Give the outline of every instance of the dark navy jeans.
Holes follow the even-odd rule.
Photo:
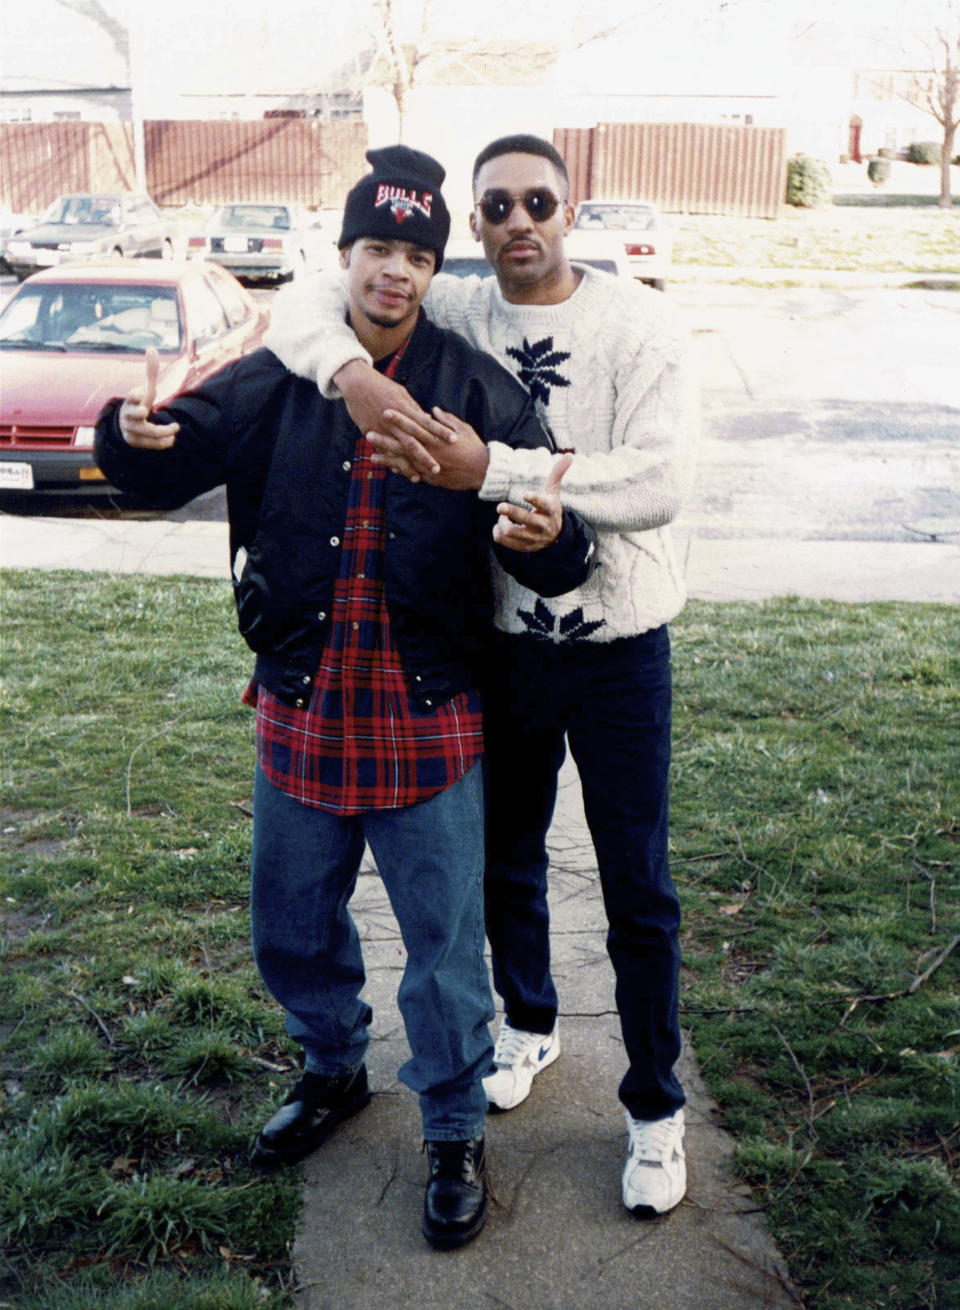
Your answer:
[[[558,774],[567,741],[578,768],[608,922],[607,947],[616,977],[616,999],[629,1066],[618,1091],[622,1102],[634,1118],[657,1119],[673,1113],[686,1099],[673,1070],[680,1048],[678,997],[680,908],[668,867],[668,788],[672,700],[669,632],[665,626],[640,636],[607,643],[552,644],[525,637],[500,637],[485,696],[487,783],[487,868],[485,884],[487,934],[492,950],[494,984],[512,1026],[535,1032],[550,1032],[557,1016],[558,1000],[550,970],[546,835],[554,812]]]
[[[494,1011],[484,953],[482,894],[483,856],[483,800],[481,768],[478,764],[450,788],[417,805],[344,817],[303,805],[269,783],[258,766],[254,786],[251,910],[253,953],[265,985],[287,1012],[286,1030],[304,1049],[306,1070],[332,1076],[358,1069],[367,1049],[372,1011],[361,997],[365,975],[359,935],[348,908],[367,840],[402,933],[407,958],[397,997],[412,1054],[397,1076],[418,1094],[425,1139],[462,1141],[483,1134],[487,1105],[481,1079],[490,1069],[493,1048],[488,1027]]]

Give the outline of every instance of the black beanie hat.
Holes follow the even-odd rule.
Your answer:
[[[435,272],[440,269],[450,227],[450,216],[440,191],[445,175],[444,167],[428,155],[401,144],[365,152],[373,171],[362,178],[348,193],[338,247],[342,248],[357,238],[368,237],[408,241],[436,252]]]

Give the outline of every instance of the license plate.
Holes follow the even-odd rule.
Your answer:
[[[16,490],[32,490],[34,486],[33,470],[31,465],[21,462],[0,462],[0,488]]]
[[[224,240],[224,251],[230,253],[247,253],[248,247],[248,239],[241,237],[226,237]]]
[[[33,253],[34,262],[39,266],[51,266],[57,264],[60,257],[57,251],[46,249],[35,249]]]

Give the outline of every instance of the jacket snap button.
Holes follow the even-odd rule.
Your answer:
[[[304,685],[308,685],[312,679],[307,675],[303,675],[302,681]]]
[[[335,547],[339,546],[340,542],[340,538],[337,536],[332,536],[330,539],[330,544]]]
[[[433,703],[434,702],[430,699],[425,699],[425,702],[424,702],[427,707],[432,707]]]
[[[321,610],[318,614],[317,617],[319,621],[324,621],[326,618],[326,612]]]
[[[350,461],[343,461],[342,467],[344,471],[348,471],[351,469],[351,465]]]
[[[295,703],[297,708],[302,708],[305,703],[303,698],[298,698]]]

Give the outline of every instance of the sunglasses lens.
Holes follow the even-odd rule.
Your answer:
[[[484,219],[492,225],[499,225],[505,222],[513,210],[514,198],[507,190],[494,189],[484,193],[479,203]],[[548,188],[535,188],[526,192],[520,201],[530,218],[537,222],[549,220],[556,211],[560,202]]]
[[[506,190],[492,190],[484,193],[480,203],[481,211],[486,221],[494,225],[500,225],[506,220],[513,208],[513,199]]]
[[[545,221],[552,217],[558,206],[558,199],[547,189],[535,189],[528,192],[524,198],[524,206],[531,218],[537,221]]]

